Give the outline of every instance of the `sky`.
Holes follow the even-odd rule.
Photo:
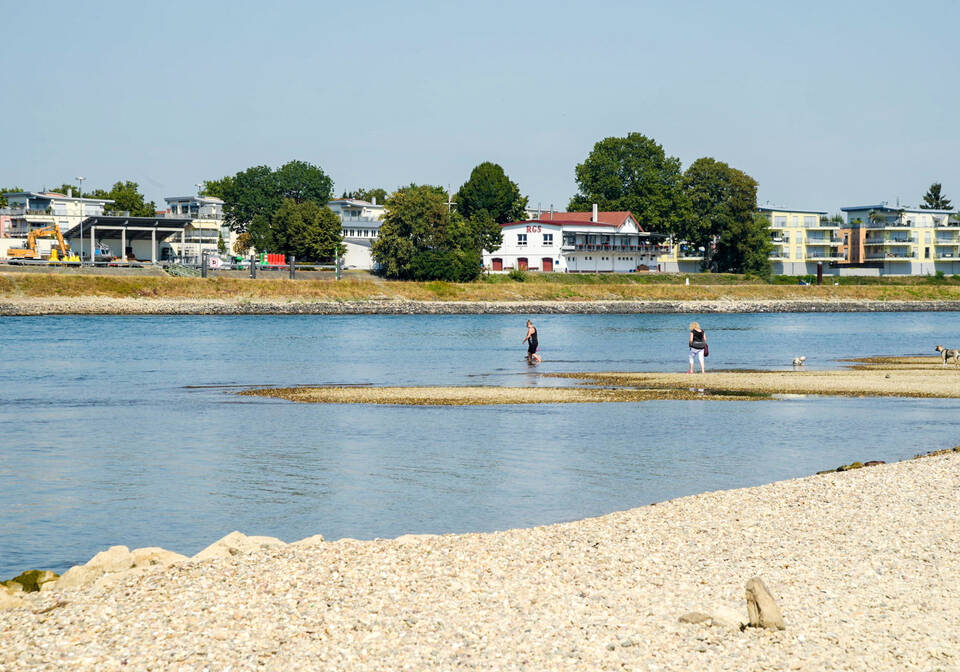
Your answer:
[[[0,62],[6,75],[0,111],[3,133],[0,187],[51,188],[84,175],[84,190],[132,179],[160,207],[164,196],[194,194],[196,184],[259,165],[277,167],[294,158],[318,165],[334,180],[336,193],[365,186],[391,189],[413,182],[458,187],[481,161],[498,162],[535,206],[564,208],[576,189],[574,170],[601,138],[638,132],[654,139],[686,166],[707,155],[747,172],[759,182],[758,203],[835,212],[842,206],[889,202],[916,205],[931,182],[942,182],[945,194],[960,204],[960,1],[916,2],[645,2],[641,1],[387,2],[113,1],[27,3],[1,0],[3,29]]]

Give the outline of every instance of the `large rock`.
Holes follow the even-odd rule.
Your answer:
[[[97,587],[112,587],[131,576],[141,576],[151,570],[149,565],[142,566],[116,572],[106,573],[97,578],[93,584]]]
[[[306,547],[317,546],[326,543],[322,534],[317,534],[291,543],[292,546]]]
[[[69,568],[51,587],[58,589],[68,589],[79,588],[93,583],[103,575],[104,571],[98,568],[87,567],[86,565],[80,565]]]
[[[746,585],[746,597],[750,626],[782,630],[786,628],[779,608],[770,592],[760,578],[754,577],[749,580]]]
[[[5,590],[0,590],[0,611],[10,609],[20,608],[29,606],[29,602],[20,597]]]
[[[247,536],[237,531],[234,531],[212,544],[193,556],[192,560],[202,560],[229,557],[262,549],[281,547],[287,545],[281,540],[273,537],[261,536]]]
[[[709,613],[711,620],[711,624],[716,627],[720,627],[729,629],[740,630],[748,623],[748,619],[744,614],[733,608],[725,605],[716,605],[709,609]]]
[[[14,584],[20,586],[24,592],[37,592],[41,590],[42,585],[51,581],[55,581],[58,577],[57,573],[47,570],[29,570],[8,581],[2,583],[12,588]]]
[[[84,565],[89,569],[98,569],[104,572],[112,572],[119,571],[131,568],[134,564],[134,558],[128,547],[124,546],[113,546],[106,550],[98,553]]]
[[[158,547],[147,547],[145,548],[136,549],[131,552],[133,563],[133,567],[159,566],[166,567],[171,565],[188,559],[187,556]]]

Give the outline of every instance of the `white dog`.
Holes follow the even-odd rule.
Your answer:
[[[793,366],[797,367],[799,366],[803,366],[805,362],[806,358],[805,356],[800,356],[802,357],[795,357],[793,360]]]

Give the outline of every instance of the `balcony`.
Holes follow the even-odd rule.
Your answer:
[[[907,261],[917,257],[916,252],[912,251],[900,253],[895,253],[891,251],[885,251],[887,252],[873,253],[869,253],[865,255],[866,259],[896,261]]]
[[[864,242],[864,246],[878,246],[882,245],[886,246],[907,245],[915,244],[917,241],[916,237],[912,236],[905,236],[907,237],[885,238],[866,238]]]

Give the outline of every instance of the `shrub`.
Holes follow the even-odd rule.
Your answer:
[[[411,261],[409,271],[411,279],[421,281],[440,280],[450,282],[470,282],[476,280],[480,274],[481,268],[481,259],[479,254],[468,251],[434,250],[426,250],[415,255]]]
[[[508,277],[512,280],[518,282],[525,282],[528,278],[527,272],[521,269],[513,269],[508,272]]]

